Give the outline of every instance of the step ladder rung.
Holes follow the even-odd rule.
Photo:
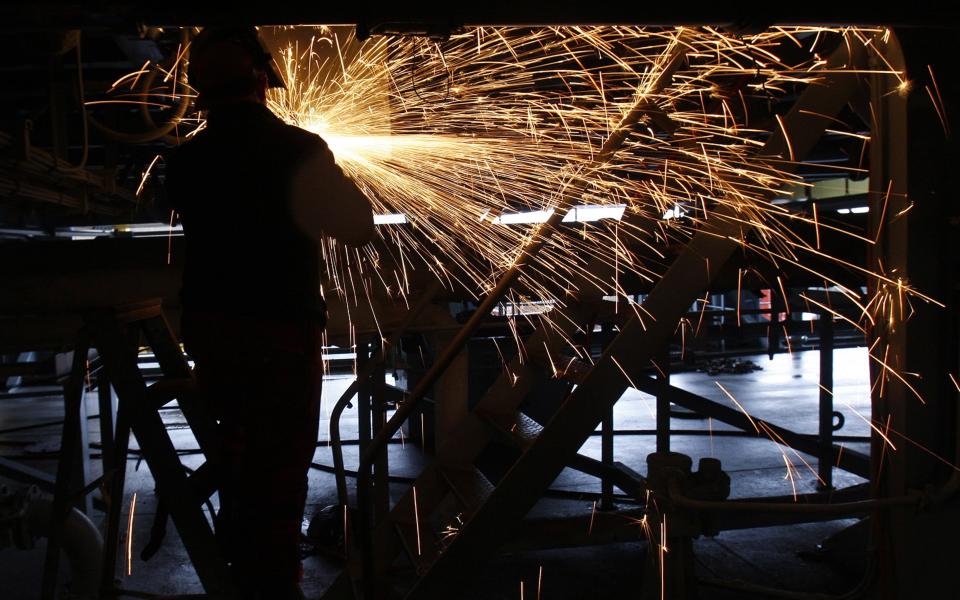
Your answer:
[[[440,466],[439,471],[449,485],[454,495],[463,507],[466,519],[473,514],[486,500],[494,492],[494,486],[479,470],[472,466]]]
[[[524,449],[532,445],[543,430],[543,426],[525,414],[519,411],[512,414],[478,412],[477,415],[490,425],[496,435],[514,445]]]
[[[185,394],[193,393],[196,389],[196,380],[192,378],[162,378],[147,387],[147,395],[148,403],[155,408],[159,408]]]

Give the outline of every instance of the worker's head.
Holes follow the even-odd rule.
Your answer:
[[[246,101],[265,102],[266,90],[272,87],[283,87],[283,83],[273,67],[271,57],[253,27],[207,27],[192,41],[188,73],[190,85],[198,92],[197,104],[200,109],[208,109],[220,104]]]

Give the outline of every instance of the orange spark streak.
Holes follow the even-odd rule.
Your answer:
[[[541,565],[539,568],[537,583],[537,600],[540,600],[541,596],[542,585],[543,573],[543,568]]]
[[[698,336],[702,325],[706,309],[708,305],[709,299],[709,291],[707,291],[702,301],[702,305],[700,313],[696,330],[695,336]]]
[[[755,430],[759,435],[760,429],[757,424],[754,420],[745,409],[725,387],[718,381],[713,381],[721,390],[736,406],[748,419]]]
[[[667,544],[667,517],[664,513],[662,520],[660,530],[659,562],[661,591],[660,598],[666,598],[666,583],[665,560],[665,555],[668,551]]]
[[[127,566],[127,574],[128,576],[132,575],[132,559],[133,537],[133,530],[135,514],[137,494],[135,491],[132,496],[128,516],[128,526],[126,544]]]
[[[922,396],[899,372],[888,365],[886,359],[886,354],[884,360],[880,360],[868,352],[868,357],[879,365],[888,373],[903,384],[922,404],[926,404],[926,402]],[[887,347],[887,354],[889,351],[889,344]],[[881,389],[881,396],[883,393],[883,389]]]
[[[171,210],[170,215],[170,219],[168,229],[168,238],[167,259],[166,264],[170,265],[172,261],[172,240],[173,234],[174,224],[176,217],[176,212]]]
[[[588,532],[588,536],[592,535],[595,519],[597,502],[594,500],[593,504],[590,521],[589,522]]]
[[[788,354],[792,355],[792,346],[789,332],[786,325],[781,325],[784,333],[784,339],[787,346]]]
[[[742,278],[743,270],[738,268],[738,276],[737,299],[737,324],[739,328],[741,325],[741,304],[742,282]]]
[[[936,99],[928,86],[925,86],[940,120],[947,138],[950,138],[950,128],[946,113],[946,109],[931,65],[927,66],[931,81],[934,87]]]
[[[161,158],[161,154],[157,154],[152,160],[142,175],[141,180],[135,193],[136,198],[140,196],[147,180],[150,176],[153,168],[157,161]]]
[[[816,248],[819,250],[821,247],[819,223],[817,205],[816,203],[812,203],[812,209],[816,241],[815,242]]]
[[[417,493],[416,487],[415,486],[412,488],[413,492],[414,515],[415,521],[415,525],[417,548],[417,557],[421,556],[421,537],[420,532],[419,517]]]
[[[893,181],[892,179],[888,181],[888,185],[884,196],[881,213],[877,223],[877,232],[874,241],[878,243],[884,227],[888,204],[893,188]]]
[[[787,146],[789,159],[791,162],[795,162],[795,157],[793,147],[783,122],[780,115],[775,115],[776,120],[780,128]]]
[[[797,493],[795,481],[792,472],[792,466],[789,461],[785,453],[782,456],[786,466],[786,474],[785,479],[789,479],[792,489],[792,494],[795,503],[797,500]]]
[[[788,319],[791,313],[788,296],[785,290],[783,282],[780,276],[776,277],[781,293],[784,302],[786,315]]]
[[[344,550],[346,554],[349,548],[349,541],[348,534],[349,530],[348,525],[348,511],[346,503],[343,508],[343,516],[344,538]]]

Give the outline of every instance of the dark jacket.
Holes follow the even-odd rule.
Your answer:
[[[262,105],[247,102],[218,107],[210,112],[206,129],[171,154],[166,165],[166,200],[183,222],[186,241],[186,256],[181,297],[185,310],[274,318],[322,317],[325,311],[320,292],[318,244],[296,225],[291,214],[290,184],[295,168],[309,157],[325,172],[318,175],[318,181],[334,181],[345,177],[321,137],[283,122]]]

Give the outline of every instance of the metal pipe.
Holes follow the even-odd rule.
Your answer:
[[[826,514],[841,516],[868,513],[878,510],[919,505],[922,499],[921,495],[915,495],[837,503],[809,504],[736,501],[712,501],[693,499],[683,495],[678,482],[674,479],[669,482],[668,491],[670,499],[681,507],[693,510],[739,512],[760,512]]]
[[[604,466],[612,468],[614,461],[614,438],[615,434],[614,425],[614,414],[612,405],[602,421],[601,440],[601,460]],[[606,511],[614,509],[613,494],[614,481],[608,477],[601,478],[601,509]]]
[[[186,74],[182,73],[177,84],[180,90],[180,100],[172,117],[164,124],[148,131],[137,133],[131,133],[118,131],[99,122],[91,115],[87,115],[87,120],[99,131],[106,136],[117,141],[133,144],[150,142],[162,138],[168,134],[177,126],[192,104],[193,97],[188,88]],[[149,88],[156,76],[159,67],[155,66],[141,84],[141,93],[145,95],[150,93]],[[181,43],[189,44],[189,28],[185,27],[181,30]],[[189,56],[188,48],[183,54],[184,60]],[[152,122],[151,116],[148,122]]]
[[[823,311],[820,315],[819,324],[820,334],[819,365],[819,433],[820,451],[818,455],[818,476],[820,480],[820,486],[824,489],[830,489],[833,485],[833,466],[834,461],[833,444],[833,365],[833,315]]]
[[[659,363],[656,376],[660,389],[656,395],[656,446],[657,452],[670,452],[671,425],[670,407],[671,403],[669,394],[670,374],[669,345],[666,345],[659,358]]]
[[[186,112],[187,108],[193,103],[193,97],[189,93],[183,97],[178,109],[178,114],[169,120],[168,125],[173,123],[172,131]],[[140,113],[144,121],[149,128],[156,130],[158,126],[150,112],[148,103],[144,102],[140,106]],[[190,34],[190,27],[183,27],[181,31],[181,45],[184,49],[182,57],[184,61],[189,58]],[[145,98],[148,93],[159,70],[155,68],[145,77],[141,87]],[[184,140],[178,135],[172,135],[168,133],[161,136],[161,140],[171,145],[179,145]],[[187,88],[185,72],[182,78],[185,91]]]
[[[359,388],[359,381],[368,379],[379,365],[385,360],[385,349],[399,346],[400,338],[412,325],[443,287],[442,282],[438,279],[432,282],[430,287],[422,294],[419,300],[409,312],[402,323],[392,333],[389,342],[382,346],[378,347],[363,368],[358,369],[356,378],[343,393],[331,411],[329,430],[330,445],[335,469],[335,478],[339,503],[343,506],[348,505],[348,495],[344,470],[344,464],[340,428],[340,418]]]

